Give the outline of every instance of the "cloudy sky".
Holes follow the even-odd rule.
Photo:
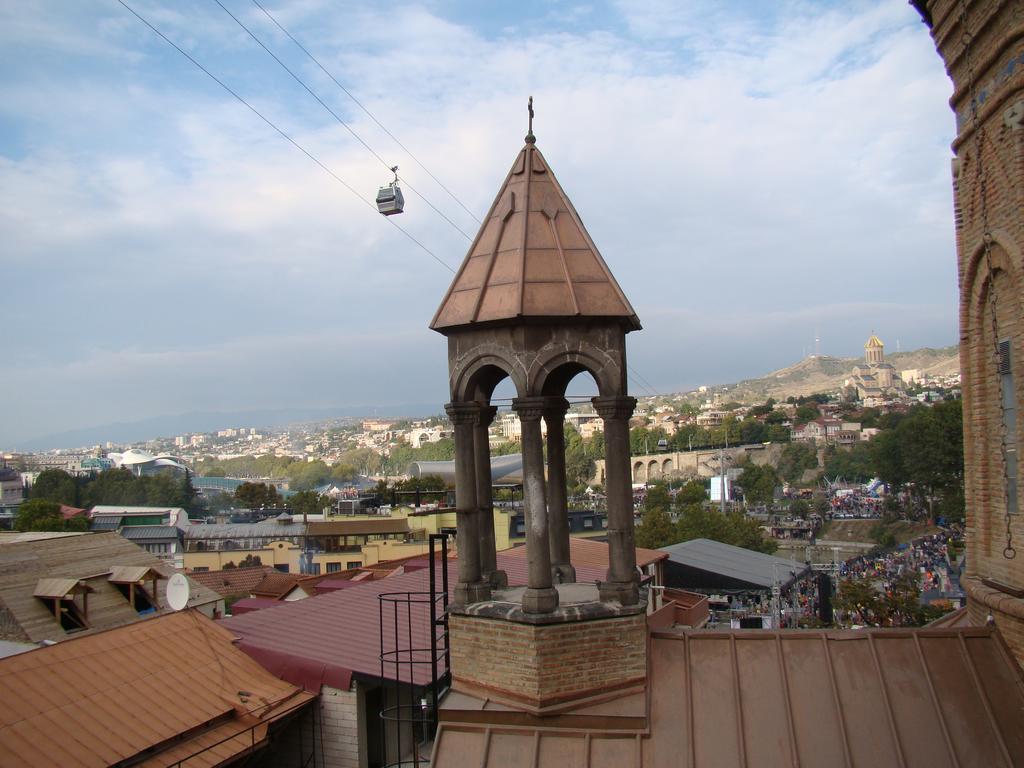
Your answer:
[[[55,431],[191,411],[444,402],[446,393],[445,341],[426,327],[452,276],[463,257],[476,228],[523,141],[527,95],[535,96],[537,141],[645,325],[629,342],[635,393],[666,392],[751,376],[797,361],[819,335],[824,354],[857,355],[872,328],[895,350],[956,342],[956,282],[949,161],[954,122],[946,102],[952,90],[924,25],[906,2],[675,2],[671,0],[605,0],[586,4],[449,2],[395,3],[260,0],[266,9],[472,212],[453,199],[250,0],[220,0],[382,158],[378,160],[213,0],[124,0],[327,168],[330,175],[114,0],[0,0],[0,259],[6,332],[0,369],[0,449]],[[392,164],[452,225],[407,187],[407,212],[389,221],[367,206]],[[433,254],[414,243],[390,224],[396,222]]]

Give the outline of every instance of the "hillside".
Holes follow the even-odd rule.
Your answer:
[[[837,357],[821,355],[808,357],[793,365],[769,373],[759,378],[744,380],[734,385],[727,385],[730,394],[728,399],[750,402],[772,397],[776,399],[838,390],[850,375],[853,367],[863,360],[859,357]],[[959,371],[959,356],[958,347],[953,346],[939,349],[925,348],[913,351],[889,354],[884,358],[898,370],[918,369],[933,375],[953,374]],[[719,391],[726,387],[713,387]]]

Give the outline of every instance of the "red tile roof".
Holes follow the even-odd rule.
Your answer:
[[[170,765],[196,755],[186,763],[191,767],[220,765],[249,751],[254,737],[258,747],[265,738],[268,724],[312,697],[270,674],[233,645],[231,634],[197,611],[183,611],[72,639],[0,660],[0,765],[37,767],[106,766],[132,760],[132,765]],[[202,751],[219,740],[217,747]]]
[[[276,571],[272,566],[261,566],[252,568],[237,568],[203,572],[189,572],[189,578],[218,593],[224,597],[231,597],[239,595],[249,596],[256,585],[260,583],[267,574]]]

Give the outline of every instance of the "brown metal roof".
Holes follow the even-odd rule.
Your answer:
[[[761,766],[768,768],[856,766],[979,766],[1007,768],[1024,764],[1024,675],[994,628],[925,629],[909,630],[813,631],[653,631],[650,645],[648,735],[640,736],[611,719],[570,712],[571,717],[516,721],[507,713],[463,713],[443,722],[436,739],[433,765],[439,768],[458,766],[528,766],[532,768],[612,765],[651,768]]]
[[[570,536],[570,561],[573,566],[581,565],[608,568],[610,565],[608,544],[605,542]],[[660,550],[636,547],[636,563],[640,568],[668,558],[668,553]],[[510,557],[526,559],[526,547],[522,545],[504,552]]]
[[[327,521],[323,522],[309,522],[307,532],[309,536],[328,535],[366,535],[390,533],[408,533],[410,530],[408,518],[359,519]]]
[[[218,766],[249,751],[254,739],[258,747],[265,737],[267,724],[313,698],[267,672],[232,644],[232,635],[195,610],[160,616],[115,629],[76,638],[0,660],[0,764],[7,766],[60,766],[67,768],[105,766],[128,761],[140,765],[170,765],[194,755],[187,766]]]
[[[203,572],[192,572],[188,574],[190,579],[219,594],[224,597],[233,597],[239,595],[249,596],[255,586],[261,582],[267,574],[276,571],[271,565],[249,568],[237,568]]]
[[[620,318],[630,331],[641,328],[638,318],[539,149],[529,140],[521,149],[469,251],[429,327],[442,333],[459,327],[479,323],[535,317],[587,317]]]
[[[281,599],[291,592],[296,586],[309,585],[311,589],[307,590],[312,594],[312,582],[318,581],[321,577],[310,575],[294,574],[275,571],[270,571],[252,590],[252,596],[257,597],[262,597],[274,599]]]

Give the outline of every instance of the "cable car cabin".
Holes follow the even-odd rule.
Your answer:
[[[401,189],[396,183],[392,182],[388,186],[380,187],[376,197],[376,204],[379,212],[386,216],[403,213],[404,199]]]

